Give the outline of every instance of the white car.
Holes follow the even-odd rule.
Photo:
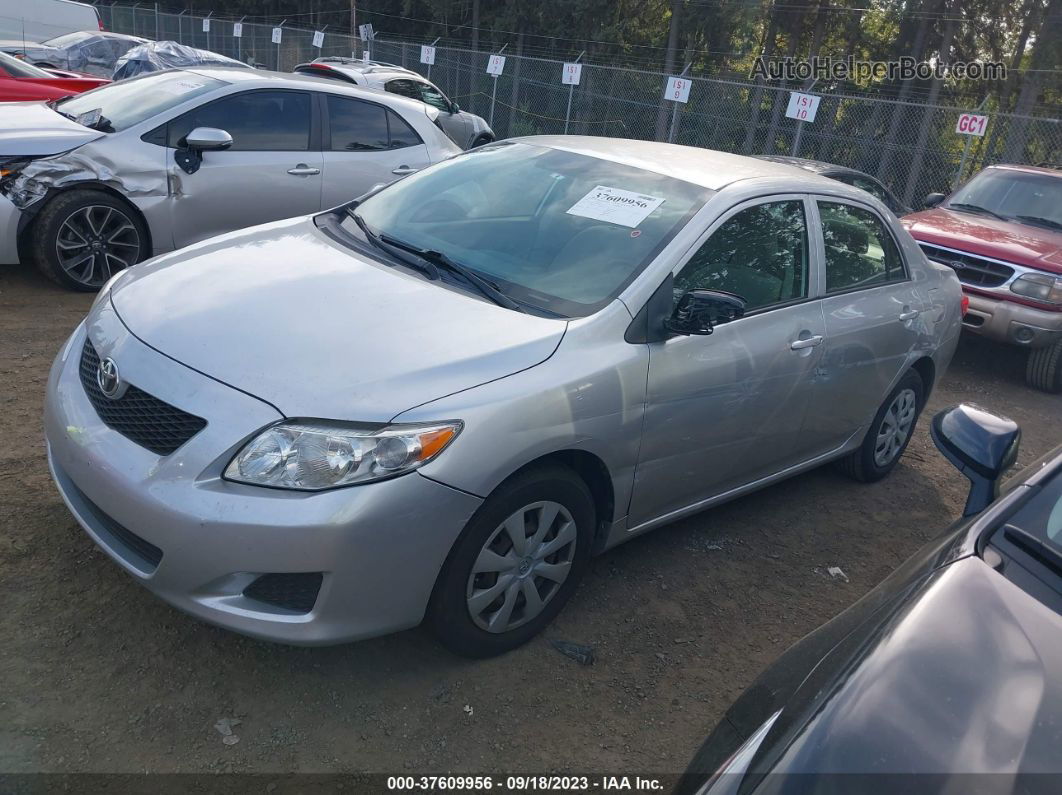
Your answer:
[[[461,109],[459,105],[451,100],[435,85],[416,72],[393,64],[340,57],[321,57],[312,62],[297,65],[293,72],[325,78],[404,96],[423,103],[440,111],[438,122],[445,132],[463,149],[470,149],[494,141],[496,137],[486,120],[477,115]]]
[[[0,262],[17,262],[20,249],[50,278],[74,290],[97,290],[117,271],[156,254],[176,249],[224,232],[327,209],[461,151],[435,123],[439,111],[404,98],[300,76],[234,68],[207,67],[151,73],[51,103],[6,103],[0,110]]]

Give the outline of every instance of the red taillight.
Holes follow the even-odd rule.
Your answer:
[[[98,26],[100,31],[104,31],[105,29],[103,22],[102,23],[102,18],[98,16]]]
[[[970,302],[969,297],[964,293],[961,298],[961,313],[963,317],[968,311]]]

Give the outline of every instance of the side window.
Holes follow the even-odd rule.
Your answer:
[[[416,81],[416,83],[421,101],[444,112],[450,112],[450,103],[446,98],[436,87],[429,83]]]
[[[373,151],[386,150],[389,146],[389,139],[386,109],[379,105],[329,94],[327,98],[332,151]]]
[[[675,280],[675,292],[680,294],[693,289],[718,289],[738,294],[747,301],[747,311],[805,297],[808,293],[808,238],[803,202],[799,200],[786,200],[755,205],[738,212],[717,229],[680,271]]]
[[[211,127],[225,130],[232,136],[233,144],[229,151],[305,151],[309,148],[310,130],[310,96],[305,93],[289,91],[256,91],[229,96],[191,111],[170,123],[167,139],[167,146],[176,147],[187,134],[197,127]]]
[[[904,279],[906,274],[901,256],[893,239],[877,216],[869,210],[845,204],[819,201],[818,205],[821,218],[825,252],[826,288],[828,293],[873,286]]]
[[[390,138],[390,149],[396,149],[420,145],[422,141],[419,135],[413,130],[411,126],[392,110],[388,110],[387,115],[389,124]]]
[[[850,184],[869,193],[884,203],[889,206],[888,196],[882,186],[870,179],[858,177],[854,177]]]
[[[389,81],[385,85],[385,90],[389,92],[417,100],[422,101],[421,95],[416,82],[408,79],[397,79]]]

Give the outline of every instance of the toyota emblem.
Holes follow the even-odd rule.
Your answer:
[[[951,268],[957,271],[965,270],[966,265],[962,261],[956,260],[952,260],[948,264]]]
[[[105,396],[112,399],[117,397],[121,384],[118,367],[114,361],[108,357],[99,362],[96,375],[98,385]]]

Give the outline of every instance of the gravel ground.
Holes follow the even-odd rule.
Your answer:
[[[40,410],[48,367],[58,347],[88,309],[92,296],[61,291],[27,268],[0,267],[0,605],[0,772],[420,772],[679,771],[731,701],[789,644],[852,603],[958,515],[965,493],[963,479],[934,451],[923,420],[899,468],[884,482],[869,486],[852,483],[825,467],[639,538],[597,559],[574,599],[543,637],[502,658],[475,662],[451,657],[420,630],[337,648],[297,649],[246,639],[188,618],[146,592],[93,545],[67,512],[46,473]],[[1008,414],[1023,425],[1022,465],[1061,442],[1060,399],[1024,387],[1021,355],[975,340],[966,340],[930,402],[930,412],[965,399]],[[551,638],[587,644],[596,650],[597,663],[583,668],[550,647]],[[238,720],[228,743],[214,725],[222,718]],[[841,567],[848,582],[825,574],[830,566]]]

